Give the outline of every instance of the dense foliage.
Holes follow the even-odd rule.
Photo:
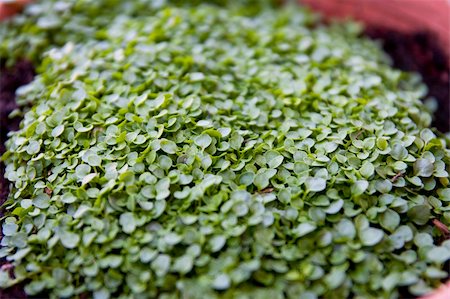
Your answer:
[[[6,176],[12,183],[12,191],[5,205],[9,215],[4,219],[0,255],[12,263],[14,275],[0,271],[0,285],[4,287],[26,280],[26,292],[34,295],[46,290],[54,297],[70,297],[87,292],[97,298],[321,298],[397,298],[399,287],[406,286],[413,295],[427,293],[449,275],[443,268],[450,255],[450,241],[438,242],[442,233],[431,224],[432,218],[450,224],[449,151],[445,141],[429,128],[431,117],[420,100],[425,92],[417,77],[394,70],[374,43],[360,38],[355,24],[320,26],[312,15],[299,8],[259,8],[248,13],[243,7],[203,5],[181,7],[156,0],[146,5],[144,1],[44,1],[28,9],[29,21],[24,16],[3,27],[2,55],[20,56],[19,45],[29,47],[29,57],[40,62],[37,79],[17,93],[22,104],[32,104],[24,116],[21,129],[11,135],[3,158],[7,165]]]

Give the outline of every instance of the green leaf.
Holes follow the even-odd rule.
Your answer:
[[[76,211],[73,216],[75,219],[83,217],[83,215],[84,215],[90,210],[92,209],[88,206],[84,205],[80,205]]]
[[[339,212],[343,206],[344,205],[344,201],[341,199],[339,199],[331,204],[325,211],[328,214],[335,214]]]
[[[226,242],[226,240],[225,236],[221,235],[217,235],[217,236],[212,237],[209,242],[211,249],[212,252],[216,252],[222,249]]]
[[[31,140],[26,150],[28,154],[32,155],[36,154],[40,152],[40,143],[38,141],[32,140]]]
[[[434,166],[432,162],[426,159],[420,159],[422,158],[415,160],[414,164],[413,169],[414,167],[414,175],[424,177],[429,177],[433,174],[434,168]]]
[[[375,184],[375,189],[381,193],[389,193],[392,189],[392,182],[386,179],[384,180],[377,180]]]
[[[269,151],[265,153],[265,157],[267,162],[268,167],[274,169],[281,165],[284,159],[284,158],[282,155],[275,151]]]
[[[28,199],[23,199],[20,203],[22,208],[27,209],[31,207],[32,207],[33,203],[32,200]]]
[[[357,180],[351,187],[351,193],[356,196],[363,194],[367,189],[369,186],[369,185],[368,181],[364,180]]]
[[[450,249],[446,247],[434,246],[432,249],[427,252],[427,258],[429,262],[441,264],[446,262],[446,261],[450,260]]]
[[[230,140],[230,144],[231,148],[236,149],[234,150],[239,150],[241,147],[244,140],[244,138],[236,132],[233,132],[231,135]]]
[[[195,144],[201,148],[204,149],[208,147],[211,143],[212,142],[212,138],[207,134],[202,134],[198,136],[194,139]]]
[[[444,279],[448,277],[448,273],[437,268],[433,267],[428,267],[426,270],[425,274],[428,278],[435,279]]]
[[[173,270],[181,274],[185,274],[191,271],[191,270],[193,266],[193,262],[194,262],[191,256],[187,255],[185,255],[175,260],[173,267]]]
[[[195,82],[199,81],[203,81],[205,78],[204,74],[199,72],[194,72],[196,73],[191,73],[190,76],[191,81]]]
[[[155,271],[155,273],[158,277],[162,277],[163,276],[169,271],[170,263],[171,259],[170,256],[164,254],[160,254],[153,260],[151,264],[151,268]]]
[[[162,150],[167,153],[170,154],[174,154],[177,152],[178,148],[175,142],[171,141],[172,140],[162,139],[160,145]]]
[[[419,233],[415,235],[414,239],[414,243],[419,247],[429,246],[433,245],[433,240],[432,236],[427,233]]]
[[[13,284],[13,280],[10,276],[10,274],[6,271],[2,270],[1,272],[0,270],[0,287],[2,288],[6,288],[12,285]]]
[[[301,237],[306,235],[314,231],[317,227],[314,223],[305,222],[300,224],[297,227],[291,231],[297,237]]]
[[[241,175],[239,180],[240,184],[247,186],[251,185],[253,182],[255,175],[254,173],[250,172],[246,172]]]
[[[77,247],[80,241],[80,236],[76,233],[71,232],[67,231],[63,231],[60,236],[60,239],[62,244],[65,248],[72,249]]]
[[[77,201],[77,197],[72,194],[67,192],[68,193],[64,193],[61,197],[61,201],[64,203],[69,204],[73,203]]]
[[[97,175],[97,173],[91,173],[87,175],[82,178],[82,182],[81,182],[83,186],[87,184],[93,180]]]
[[[64,125],[59,125],[57,126],[52,130],[51,135],[56,138],[57,137],[61,135],[64,131]]]
[[[407,214],[410,219],[415,223],[419,225],[425,225],[429,220],[431,216],[431,210],[429,206],[427,205],[416,205],[408,210]]]
[[[128,212],[120,215],[120,217],[119,222],[121,226],[123,231],[128,234],[130,234],[134,232],[136,228],[136,222],[132,213]]]
[[[94,291],[93,296],[94,299],[109,299],[110,297],[110,292],[105,288],[101,288],[101,289]]]
[[[391,232],[392,232],[397,228],[400,223],[400,216],[394,211],[390,209],[387,209],[384,213],[380,215],[380,225],[385,229]]]
[[[50,198],[47,194],[43,193],[42,193],[38,195],[33,199],[33,205],[38,208],[43,209],[47,209],[50,205]]]
[[[328,287],[328,288],[332,290],[337,288],[344,283],[346,276],[345,271],[340,269],[333,268],[329,274],[325,276],[325,282]]]
[[[81,180],[82,179],[90,173],[91,169],[92,168],[88,165],[84,164],[79,164],[75,169],[75,173],[78,178],[79,179]]]
[[[101,157],[95,154],[92,154],[94,155],[89,156],[87,160],[87,163],[91,166],[95,167],[96,166],[100,166],[102,161]]]
[[[413,233],[410,227],[405,225],[400,225],[396,230],[390,237],[390,238],[394,245],[394,248],[398,249],[403,247],[406,241],[407,242],[408,242],[413,239]]]
[[[220,133],[222,137],[222,138],[226,138],[231,132],[231,128],[219,128],[218,130]]]
[[[73,96],[74,100],[80,101],[84,100],[87,96],[87,95],[84,89],[80,88],[81,89],[78,89],[74,92],[72,96]]]
[[[2,227],[2,231],[4,236],[12,236],[17,232],[19,227],[16,223],[12,222],[5,222]]]
[[[420,138],[426,143],[430,142],[432,139],[436,138],[436,135],[428,128],[424,128],[420,133]]]
[[[395,159],[401,161],[405,159],[408,155],[408,150],[402,144],[398,143],[396,143],[393,147],[391,151],[391,156]]]
[[[228,289],[231,285],[231,281],[228,275],[222,273],[222,274],[217,275],[214,279],[212,283],[213,288],[217,290],[224,290]]]
[[[383,231],[379,229],[370,227],[359,231],[358,235],[360,240],[361,240],[362,245],[367,246],[373,246],[377,244],[383,239],[384,235]]]
[[[392,273],[383,278],[382,283],[383,290],[387,291],[391,291],[399,284],[400,280],[400,274],[395,272],[393,273]]]
[[[213,125],[211,121],[209,120],[202,120],[198,121],[196,125],[200,127],[209,128],[207,127],[212,127]]]
[[[269,177],[266,173],[262,172],[264,173],[259,173],[255,176],[253,181],[254,185],[259,189],[257,190],[262,190],[269,186],[270,182],[269,181]]]
[[[372,163],[368,162],[364,162],[361,168],[360,167],[360,172],[363,177],[367,178],[371,177],[374,173],[375,169]]]
[[[326,180],[322,178],[312,177],[310,177],[306,179],[305,183],[307,190],[315,192],[319,192],[324,190],[326,187]]]
[[[342,219],[337,223],[335,228],[338,235],[350,240],[353,239],[356,235],[356,230],[354,225],[353,222],[347,219]]]
[[[145,263],[149,263],[151,261],[157,256],[158,252],[149,248],[143,248],[140,252],[140,258],[141,262]]]
[[[161,200],[166,198],[169,197],[170,193],[170,181],[168,178],[164,178],[164,179],[158,181],[155,186],[156,192],[157,193],[156,198],[157,200]]]

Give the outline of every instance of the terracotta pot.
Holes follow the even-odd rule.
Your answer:
[[[413,32],[422,31],[433,32],[449,58],[450,56],[450,0],[297,0],[320,12],[328,18],[346,18],[350,17],[361,21],[369,26],[383,27],[403,32]],[[0,3],[0,21],[5,19],[19,12],[25,5],[34,0],[17,0],[10,3]],[[423,299],[446,299],[450,298],[450,282],[443,285],[431,295],[421,298]],[[450,65],[450,58],[448,62]]]
[[[344,18],[349,17],[361,21],[369,26],[383,27],[396,30],[403,32],[418,32],[420,31],[433,32],[448,55],[450,54],[450,0],[297,0],[300,2],[309,6],[325,15],[328,18]]]
[[[444,50],[450,58],[450,0],[297,0],[321,12],[326,16],[330,18],[335,17],[351,17],[361,21],[370,26],[380,26],[406,32],[423,31],[433,32],[439,40]],[[0,3],[0,20],[8,18],[21,10],[24,5],[34,0],[17,0],[5,3]]]
[[[0,1],[0,21],[6,19],[15,14],[21,11],[23,7],[24,6],[29,3],[33,1],[31,0],[16,0],[16,1],[1,3]]]
[[[302,3],[321,13],[328,19],[335,19],[350,18],[358,20],[369,26],[391,29],[396,31],[408,33],[421,32],[429,32],[435,35],[439,42],[442,48],[447,54],[447,62],[450,66],[450,0],[298,0]],[[450,299],[450,281],[443,285],[431,295],[421,298],[423,299]]]

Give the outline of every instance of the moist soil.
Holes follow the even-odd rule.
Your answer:
[[[449,82],[450,76],[449,63],[444,52],[438,45],[434,36],[425,32],[419,32],[407,34],[384,28],[374,27],[366,29],[366,35],[372,38],[382,40],[384,50],[391,56],[395,67],[407,71],[419,72],[429,89],[429,95],[437,99],[439,105],[434,117],[433,126],[442,132],[448,132],[450,128],[450,114],[449,110],[450,98],[450,87]],[[4,153],[5,149],[4,145],[9,131],[13,131],[19,128],[20,118],[11,119],[7,116],[17,107],[15,100],[15,92],[17,88],[32,81],[35,74],[33,65],[28,61],[22,60],[9,69],[0,64],[0,155]],[[26,298],[22,284],[5,290],[0,290],[0,298],[13,299]],[[4,202],[9,192],[9,186],[7,181],[4,177],[4,165],[0,161],[0,205]],[[5,260],[0,260],[0,266],[5,267],[9,266]],[[405,291],[400,290],[404,298],[412,298]],[[45,296],[33,298],[45,298]],[[0,217],[2,213],[0,208]]]
[[[429,96],[434,97],[438,102],[438,108],[434,116],[434,121],[432,125],[442,132],[446,132],[450,131],[450,112],[449,108],[450,102],[450,73],[449,69],[450,63],[448,58],[438,43],[435,36],[426,32],[402,33],[384,28],[376,27],[368,28],[365,32],[370,38],[382,40],[384,49],[391,57],[395,67],[402,70],[416,72],[421,74],[423,80],[429,88]]]
[[[7,116],[17,107],[15,100],[15,92],[17,88],[30,82],[31,82],[35,74],[33,65],[27,61],[20,61],[11,68],[7,68],[3,65],[0,65],[0,156],[4,153],[5,149],[4,144],[7,138],[7,132],[17,130],[21,119],[17,118],[12,119]],[[22,285],[17,285],[13,287],[5,290],[0,289],[0,298],[11,299],[27,298]],[[9,186],[7,181],[4,177],[4,164],[0,161],[0,204],[3,204],[9,192]],[[0,262],[1,267],[6,267],[9,265],[4,258]],[[0,216],[3,216],[3,212],[0,208]],[[0,233],[0,239],[2,236],[0,231]]]
[[[27,61],[20,61],[12,68],[6,68],[2,66],[0,68],[0,155],[4,153],[5,149],[4,143],[6,142],[8,131],[13,131],[18,129],[20,120],[19,118],[9,118],[8,116],[17,106],[15,100],[15,92],[17,88],[30,82],[31,82],[35,74],[33,65]],[[0,165],[0,203],[3,203],[9,191],[7,182],[4,176],[4,166],[2,162]]]

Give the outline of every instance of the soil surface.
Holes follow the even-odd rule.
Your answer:
[[[17,88],[30,82],[31,82],[35,74],[33,65],[27,61],[20,61],[11,69],[4,68],[2,65],[0,68],[0,155],[4,153],[5,149],[4,144],[7,138],[7,132],[16,130],[19,126],[20,119],[16,118],[12,119],[7,116],[17,107],[15,100],[15,92]],[[4,177],[4,166],[2,162],[0,165],[0,203],[3,203],[8,193],[8,185]]]
[[[384,28],[377,28],[373,27],[367,29],[366,33],[369,37],[382,40],[384,50],[392,57],[395,67],[402,70],[417,72],[421,74],[424,81],[429,89],[429,96],[435,97],[438,102],[438,109],[435,114],[432,126],[436,127],[439,131],[444,132],[450,131],[450,112],[449,108],[450,102],[450,76],[449,63],[443,50],[438,43],[435,36],[426,32],[406,33],[402,33]]]
[[[404,70],[418,72],[422,75],[424,82],[429,86],[429,95],[435,97],[438,101],[438,107],[433,125],[442,132],[448,132],[450,128],[450,114],[449,110],[450,94],[450,87],[449,83],[450,73],[448,62],[444,53],[433,36],[423,32],[408,34],[398,32],[382,28],[368,28],[366,34],[370,37],[383,40],[384,50],[392,57],[395,67]],[[15,100],[15,91],[19,87],[30,82],[35,74],[33,65],[27,61],[20,61],[12,68],[8,69],[0,64],[0,156],[5,150],[4,145],[8,131],[18,130],[20,119],[11,119],[7,116],[17,107]],[[10,299],[27,298],[20,284],[12,288],[0,291],[0,298]],[[0,203],[4,202],[9,192],[9,186],[4,177],[4,165],[0,161]],[[7,264],[5,260],[1,260],[0,263],[3,267]]]
[[[17,88],[32,81],[35,73],[33,65],[27,61],[20,61],[12,69],[7,69],[3,66],[0,66],[0,156],[4,153],[5,149],[4,145],[9,131],[18,130],[20,119],[10,119],[8,116],[17,106],[15,102],[15,92]],[[5,290],[0,289],[0,299],[15,299],[26,298],[23,286],[19,285]],[[3,204],[9,192],[9,188],[7,180],[4,177],[4,164],[0,161],[0,204]],[[7,263],[5,259],[1,259],[0,262],[1,267],[7,267]],[[3,214],[0,208],[0,216]]]

